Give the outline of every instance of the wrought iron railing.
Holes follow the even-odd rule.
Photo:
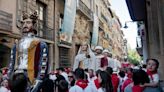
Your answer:
[[[37,38],[38,37],[49,40],[53,41],[53,31],[55,30],[48,27],[44,27],[42,28],[38,28],[37,34]]]
[[[100,19],[99,24],[100,28],[104,29],[103,28],[103,23]]]
[[[0,10],[0,29],[2,30],[11,31],[12,29],[12,14],[8,13],[4,11]]]
[[[93,15],[92,11],[80,0],[77,1],[79,1],[77,9],[81,10],[85,15],[91,19],[92,19],[92,15]]]

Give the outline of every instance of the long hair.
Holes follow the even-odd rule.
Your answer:
[[[102,80],[100,84],[100,85],[105,92],[113,92],[113,87],[110,75],[106,72],[105,71],[101,71],[100,74],[101,80]]]
[[[146,72],[143,70],[137,70],[133,72],[133,77],[132,77],[134,84],[134,85],[138,85],[142,84],[143,85],[145,83],[149,83],[149,81],[150,81],[148,76]]]
[[[27,88],[28,84],[28,79],[25,75],[24,73],[17,73],[13,75],[10,81],[11,88],[11,92],[25,92]]]

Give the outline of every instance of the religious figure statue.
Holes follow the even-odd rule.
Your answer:
[[[23,13],[22,22],[22,37],[13,47],[11,51],[11,56],[8,73],[8,76],[12,75],[14,73],[19,73],[23,72],[29,79],[31,88],[30,92],[36,92],[38,87],[42,82],[42,80],[44,77],[47,71],[48,63],[48,47],[46,43],[41,41],[37,38],[35,36],[37,33],[36,29],[35,29],[38,16],[37,17],[37,12],[33,12],[35,13],[29,15],[25,13]]]
[[[75,55],[75,59],[73,69],[74,71],[76,68],[89,69],[94,69],[93,65],[94,67],[95,57],[95,56],[90,47],[88,44],[82,44],[80,47],[78,52],[76,56]]]

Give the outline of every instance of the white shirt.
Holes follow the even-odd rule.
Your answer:
[[[54,81],[57,79],[56,75],[54,74],[50,74],[49,76],[49,80],[50,79]]]
[[[64,77],[67,82],[69,82],[68,78],[68,74],[66,72],[62,72],[61,75]]]
[[[112,68],[115,68],[114,66],[115,64],[115,62],[113,58],[108,57],[108,66]]]
[[[93,92],[98,92],[98,88],[97,90],[96,86],[93,79],[89,84],[91,87]]]
[[[149,76],[150,82],[159,82],[159,75],[157,73],[152,75],[153,79]]]
[[[85,89],[83,89],[80,87],[76,85],[74,86],[69,89],[69,92],[94,92],[91,87],[91,86],[88,85]]]
[[[6,88],[2,86],[0,88],[0,92],[12,92]]]
[[[107,92],[105,91],[104,91],[101,87],[100,89],[99,87],[98,92]]]
[[[119,61],[116,59],[114,59],[114,69],[115,67],[118,71],[119,68],[121,68],[121,64],[120,61]]]

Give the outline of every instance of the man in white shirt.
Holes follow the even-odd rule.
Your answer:
[[[59,74],[63,76],[67,82],[69,82],[68,78],[68,74],[65,72],[64,68],[61,67],[57,70],[59,70]]]
[[[76,81],[74,86],[69,89],[69,92],[95,92],[93,91],[92,90],[92,89],[90,85],[88,85],[88,82],[84,80],[84,70],[79,68],[78,67],[75,71]]]

